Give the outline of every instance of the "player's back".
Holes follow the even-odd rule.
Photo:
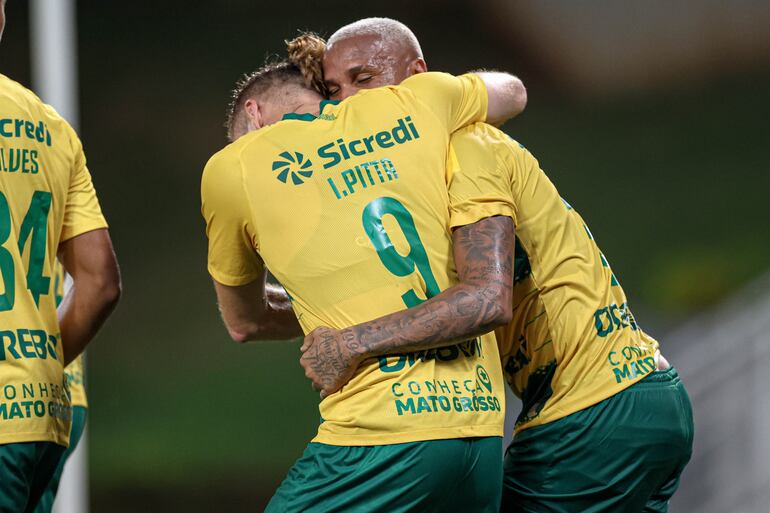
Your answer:
[[[0,293],[0,373],[6,386],[4,402],[0,403],[0,414],[4,427],[0,435],[0,443],[47,440],[66,445],[69,416],[69,402],[62,383],[61,350],[53,279],[58,245],[64,229],[64,214],[73,172],[82,154],[77,137],[67,123],[26,88],[0,74]]]
[[[239,166],[255,229],[253,244],[268,267],[290,294],[297,317],[306,332],[320,326],[343,328],[414,306],[457,282],[452,255],[445,162],[449,135],[446,125],[406,87],[391,87],[361,92],[337,105],[326,102],[318,118],[290,119],[243,137],[215,158]],[[322,424],[317,440],[333,444],[362,445],[464,436],[500,436],[502,427],[501,394],[502,379],[494,341],[490,335],[438,350],[366,360],[348,385],[321,403]]]
[[[629,386],[655,369],[654,358],[658,343],[638,327],[628,306],[624,292],[587,226],[577,212],[561,197],[536,160],[525,148],[502,132],[487,125],[477,124],[460,131],[453,137],[452,142],[462,166],[478,165],[506,174],[507,186],[513,195],[516,235],[513,306],[513,321],[497,331],[507,381],[524,403],[516,428],[529,427],[551,421],[596,403]]]
[[[302,314],[300,321],[307,331],[321,325],[342,328],[411,306],[447,287],[453,280],[453,265],[447,219],[448,205],[443,164],[448,138],[406,106],[389,114],[363,112],[358,105],[363,99],[369,105],[383,104],[369,96],[386,96],[383,91],[366,91],[338,106],[327,106],[319,119],[313,122],[313,137],[306,136],[308,121],[283,121],[264,134],[258,150],[263,160],[262,169],[274,168],[276,176],[256,177],[247,172],[244,179],[255,217],[275,228],[259,231],[259,251],[270,269],[287,289]],[[304,165],[313,173],[300,183],[281,179],[280,172],[301,173]],[[324,120],[324,115],[345,117],[335,124]],[[391,145],[387,150],[376,143],[378,137]]]

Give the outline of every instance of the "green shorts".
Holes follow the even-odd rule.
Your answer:
[[[53,475],[49,482],[47,487],[33,513],[51,513],[54,501],[60,482],[64,467],[66,461],[75,449],[83,433],[85,426],[88,408],[81,406],[73,406],[72,411],[72,423],[70,435],[70,445],[63,454]]]
[[[64,451],[65,447],[49,442],[26,442],[0,445],[0,513],[29,513],[33,511],[50,480]]]
[[[518,434],[506,451],[501,512],[508,513],[662,513],[667,511],[669,500],[678,487],[680,476],[692,453],[693,435],[693,417],[689,397],[674,368],[663,371],[657,371],[623,391],[595,405],[548,424],[527,429]]]
[[[267,507],[265,513],[322,512],[399,513],[464,512],[497,513],[499,509],[502,471],[502,439],[498,437],[486,437],[429,441],[377,446],[352,447],[310,443],[303,455],[291,469]]]

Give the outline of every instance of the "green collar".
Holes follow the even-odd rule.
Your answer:
[[[282,120],[291,120],[312,121],[317,118],[313,114],[307,113],[302,114],[292,113],[286,113],[282,118]]]
[[[306,121],[310,122],[318,118],[315,115],[307,113],[302,114],[292,113],[286,113],[282,118],[282,120],[297,120]],[[336,105],[341,102],[338,100],[322,100],[320,103],[319,114],[322,114],[324,109],[328,105]]]
[[[340,100],[322,100],[320,103],[320,110],[319,114],[323,113],[324,108],[328,105],[336,105],[340,103]]]

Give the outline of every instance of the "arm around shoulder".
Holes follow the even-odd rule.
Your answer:
[[[497,126],[518,115],[525,109],[527,102],[527,92],[521,80],[515,76],[502,72],[490,72],[485,71],[477,73],[484,83],[487,89],[488,100],[487,123]]]
[[[337,390],[348,381],[361,361],[367,358],[393,353],[403,353],[447,346],[491,331],[510,322],[512,315],[512,305],[514,226],[511,217],[495,216],[455,229],[453,244],[459,283],[417,306],[341,330],[321,327],[308,334],[301,348],[303,353],[300,362],[307,376],[321,392],[322,397]]]

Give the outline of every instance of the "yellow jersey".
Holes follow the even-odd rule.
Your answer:
[[[202,178],[202,209],[209,239],[208,269],[213,278],[224,285],[239,286],[254,280],[266,265],[288,292],[298,319],[306,333],[320,326],[344,328],[416,305],[458,282],[452,256],[445,160],[451,131],[486,117],[487,93],[479,77],[426,73],[411,78],[396,86],[362,91],[340,103],[322,102],[320,116],[292,115],[285,120],[242,137],[209,159]],[[490,334],[436,350],[386,356],[364,360],[349,383],[320,402],[321,423],[314,441],[334,445],[378,445],[436,439],[502,435],[504,383],[494,336]],[[478,219],[489,215],[487,206]]]
[[[524,405],[516,424],[517,431],[553,421],[597,403],[628,387],[656,369],[657,342],[640,329],[631,312],[624,292],[587,226],[575,210],[564,200],[529,151],[501,131],[484,124],[476,124],[457,132],[451,139],[457,165],[451,170],[452,226],[466,224],[462,207],[469,202],[499,201],[501,196],[512,195],[516,236],[513,305],[513,321],[496,331],[506,380]]]
[[[87,407],[88,406],[85,388],[84,362],[84,354],[81,354],[68,365],[64,369],[65,378],[71,395],[71,406]],[[58,260],[55,264],[55,272],[54,285],[56,304],[58,307],[63,299],[65,291],[65,275],[63,267]]]
[[[81,144],[73,129],[50,107],[42,103],[31,91],[0,74],[0,375],[3,381],[0,396],[0,444],[20,442],[45,441],[68,445],[71,416],[70,397],[65,383],[61,360],[61,345],[53,280],[59,243],[88,231],[106,227],[87,168]]]

